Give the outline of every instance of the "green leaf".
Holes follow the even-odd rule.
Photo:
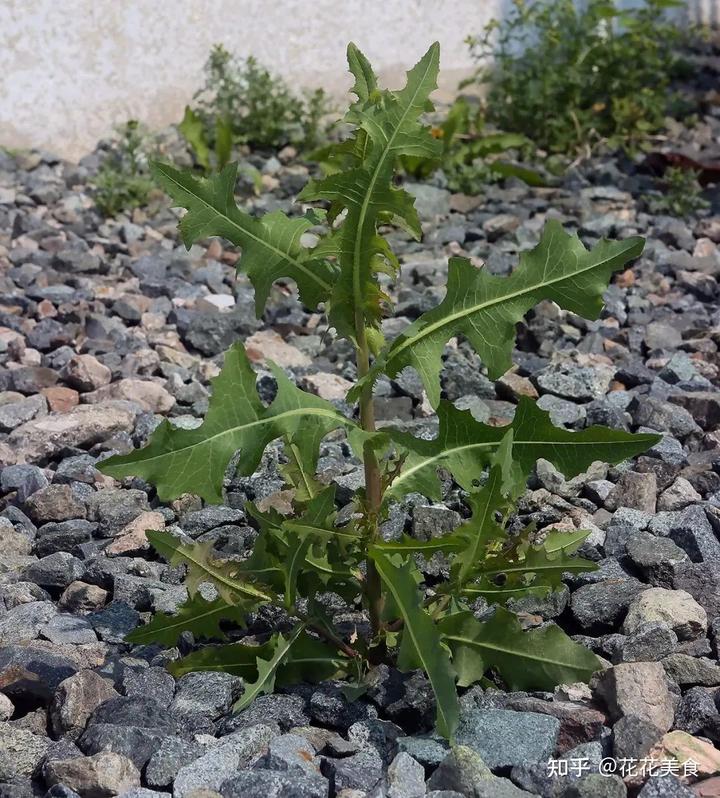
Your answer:
[[[380,542],[373,545],[375,549],[386,554],[392,554],[396,553],[404,555],[418,553],[428,558],[437,552],[451,553],[466,547],[467,543],[465,538],[452,533],[447,535],[432,538],[426,541],[416,539],[405,534],[398,541]]]
[[[357,572],[350,567],[359,563],[361,539],[352,523],[342,528],[335,527],[334,486],[329,486],[311,500],[300,517],[288,520],[275,511],[261,512],[250,503],[246,509],[262,529],[250,559],[242,563],[240,568],[243,573],[267,575],[267,581],[279,590],[284,589],[291,594],[292,604],[298,586],[306,597],[320,589],[333,590],[351,602],[360,590]],[[282,581],[278,585],[278,575]]]
[[[462,525],[456,532],[468,540],[466,547],[458,553],[452,568],[453,575],[457,580],[462,585],[484,555],[489,544],[504,537],[505,533],[495,519],[495,514],[506,502],[502,491],[503,485],[503,477],[502,468],[496,464],[491,470],[487,483],[481,490],[468,496],[468,502],[471,506],[473,513],[471,520]]]
[[[148,539],[158,553],[166,559],[169,564],[176,565],[184,564],[188,566],[186,585],[190,596],[194,598],[200,584],[207,581],[213,584],[221,598],[228,604],[238,604],[238,598],[258,602],[270,602],[273,596],[256,587],[248,581],[242,581],[237,577],[241,564],[233,561],[223,561],[214,557],[213,542],[185,544],[168,532],[152,531],[145,532]]]
[[[241,452],[238,471],[241,475],[250,475],[256,470],[265,447],[275,438],[287,436],[296,441],[298,452],[306,470],[314,473],[320,440],[329,432],[338,428],[355,426],[328,402],[297,388],[276,364],[268,364],[278,384],[277,396],[268,408],[263,405],[256,391],[256,377],[242,345],[238,342],[226,353],[224,366],[219,376],[213,380],[213,390],[208,412],[202,425],[194,429],[175,428],[165,419],[154,432],[148,445],[127,455],[111,457],[100,465],[102,472],[118,479],[129,475],[139,476],[155,484],[160,500],[169,501],[187,492],[198,495],[210,503],[222,503],[221,489],[228,464],[237,451]]]
[[[329,200],[332,204],[332,218],[337,218],[342,208],[348,212],[340,228],[338,247],[340,277],[333,290],[329,318],[341,334],[353,339],[358,321],[374,328],[379,323],[381,302],[385,298],[374,276],[379,264],[387,259],[387,246],[376,233],[379,223],[388,221],[400,225],[417,237],[422,234],[413,199],[407,192],[393,186],[393,174],[400,155],[435,157],[441,146],[417,120],[428,107],[429,95],[436,86],[439,60],[439,45],[435,42],[415,67],[408,72],[406,88],[395,92],[377,90],[374,76],[367,61],[353,44],[348,49],[349,68],[355,77],[354,90],[359,98],[347,114],[346,120],[360,128],[352,146],[343,145],[342,155],[362,154],[349,160],[350,166],[319,181],[311,181],[299,195],[299,200]]]
[[[217,671],[226,672],[242,678],[247,682],[257,679],[258,673],[257,660],[266,660],[272,657],[275,647],[275,641],[271,640],[261,645],[250,645],[242,643],[237,643],[221,646],[206,646],[174,662],[168,663],[168,670],[177,678],[187,673],[199,671]]]
[[[304,681],[315,683],[325,680],[341,678],[351,670],[351,664],[348,658],[340,654],[331,646],[311,636],[304,632],[295,642],[287,658],[278,670],[277,677],[277,683],[283,686]]]
[[[257,677],[255,681],[245,683],[245,691],[233,707],[237,712],[246,708],[259,696],[273,691],[278,669],[287,659],[293,646],[305,629],[305,623],[298,623],[287,637],[280,634],[273,637],[272,655],[267,659],[261,656],[256,658],[257,670]]]
[[[206,646],[168,665],[168,670],[177,678],[187,673],[199,671],[222,671],[242,678],[248,685],[259,679],[258,662],[271,662],[277,653],[282,654],[271,676],[276,684],[287,685],[306,680],[315,682],[326,679],[339,678],[347,673],[350,668],[349,661],[329,646],[310,636],[302,629],[288,647],[288,641],[277,634],[261,645],[250,645],[242,642],[221,646]],[[260,694],[255,692],[253,699]]]
[[[435,499],[441,499],[441,487],[437,474],[438,467],[447,470],[466,491],[477,489],[477,481],[508,431],[508,426],[494,427],[477,422],[469,411],[458,410],[449,402],[441,401],[438,408],[439,430],[437,438],[430,440],[419,439],[405,432],[389,428],[383,430],[406,457],[401,473],[393,482],[387,493],[388,498],[398,499],[412,491]],[[529,475],[538,459],[545,458],[569,479],[583,472],[596,460],[614,464],[641,453],[659,441],[660,436],[651,434],[632,434],[597,426],[574,432],[553,425],[548,414],[527,397],[521,397],[512,424],[512,460],[519,465],[525,475]]]
[[[216,125],[216,131],[215,150],[217,162],[217,168],[220,172],[228,163],[232,153],[232,126],[230,120],[226,117],[217,116]]]
[[[589,650],[573,641],[557,626],[553,624],[524,632],[515,614],[497,606],[491,619],[481,623],[468,611],[448,616],[440,621],[441,634],[453,653],[453,662],[457,658],[475,660],[474,673],[491,668],[495,668],[511,690],[551,690],[558,684],[588,681],[593,673],[603,667],[600,660]]]
[[[201,167],[206,170],[210,169],[209,154],[209,149],[205,134],[204,127],[201,118],[188,106],[186,106],[182,122],[178,125],[178,129],[181,134],[194,151],[196,160]]]
[[[412,567],[409,561],[400,567],[395,566],[389,556],[372,546],[369,553],[375,563],[382,580],[397,605],[403,620],[403,645],[407,658],[412,651],[412,658],[425,671],[432,686],[437,701],[437,729],[444,737],[452,738],[458,722],[459,713],[454,681],[455,677],[447,651],[442,644],[438,629],[422,606],[421,597],[412,574]]]
[[[505,598],[510,597],[510,591],[516,590],[520,592],[530,587],[543,589],[545,593],[562,586],[562,576],[567,573],[579,573],[597,570],[597,564],[591,561],[561,550],[549,552],[542,546],[531,546],[526,551],[511,559],[506,558],[501,554],[489,558],[474,569],[473,576],[478,578],[479,582],[467,584],[463,588],[463,594],[475,596],[482,595],[487,597],[491,592],[493,587]]]
[[[440,399],[439,373],[442,365],[441,357],[446,343],[455,335],[463,335],[479,354],[493,380],[510,368],[512,348],[515,340],[515,326],[534,305],[545,299],[553,300],[561,307],[589,319],[597,318],[603,306],[602,296],[612,274],[641,253],[645,241],[637,237],[619,241],[602,240],[588,252],[576,235],[568,235],[557,220],[549,220],[536,248],[521,254],[518,267],[507,277],[494,276],[485,269],[478,269],[466,258],[450,258],[447,293],[440,305],[421,316],[400,335],[373,367],[368,379],[373,380],[382,372],[393,378],[405,367],[412,366],[418,371],[433,407],[437,407]],[[364,385],[362,380],[350,394],[355,398]]]
[[[347,59],[350,71],[355,78],[355,82],[351,90],[361,101],[365,101],[369,100],[371,95],[377,90],[377,78],[368,60],[355,44],[351,42],[347,48]]]
[[[149,623],[132,631],[124,639],[130,643],[144,645],[155,643],[169,647],[174,646],[182,632],[189,631],[197,638],[213,638],[224,639],[225,636],[220,626],[220,620],[231,620],[243,626],[247,613],[252,605],[231,604],[222,599],[207,602],[198,592],[177,609],[177,613],[171,615],[162,613],[157,614]]]
[[[284,443],[284,450],[289,462],[278,467],[287,483],[295,490],[293,501],[298,504],[305,504],[317,495],[322,490],[322,485],[313,475],[305,470],[297,443],[287,438]]]
[[[205,179],[196,177],[188,172],[181,172],[166,164],[152,162],[151,167],[152,175],[177,205],[188,210],[179,225],[184,243],[188,248],[196,242],[211,236],[221,236],[243,249],[237,265],[238,270],[247,273],[255,289],[256,313],[261,315],[272,285],[277,279],[290,278],[296,282],[303,302],[312,309],[328,298],[334,281],[334,268],[325,260],[314,257],[312,252],[300,244],[301,235],[311,227],[311,222],[304,218],[290,219],[279,211],[266,214],[262,219],[255,219],[238,207],[233,196],[238,164],[229,164],[219,173]]]
[[[537,170],[524,166],[504,161],[496,160],[488,163],[487,165],[490,170],[504,177],[514,177],[521,180],[531,187],[545,187],[548,183],[547,179]]]

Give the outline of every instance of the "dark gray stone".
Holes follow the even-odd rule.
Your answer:
[[[205,753],[205,747],[193,741],[189,741],[179,737],[165,737],[150,758],[145,769],[145,777],[147,784],[151,787],[160,789],[170,788],[180,768],[190,764]]]
[[[684,786],[676,776],[672,775],[666,775],[649,778],[638,794],[638,798],[697,798],[696,794],[689,788]]]
[[[122,601],[113,601],[103,609],[87,617],[100,639],[109,643],[119,643],[124,641],[125,636],[135,629],[139,625],[140,613]]]
[[[15,491],[18,502],[23,503],[35,492],[44,488],[49,484],[44,472],[37,466],[29,464],[20,464],[6,467],[0,471],[0,487],[4,493]]]
[[[131,760],[139,770],[145,766],[167,736],[167,732],[161,729],[154,729],[128,725],[115,725],[111,723],[96,723],[89,726],[79,739],[78,743],[82,751],[88,755],[96,754],[102,751],[110,751],[124,756]]]
[[[60,551],[42,558],[26,567],[23,572],[23,578],[49,590],[66,588],[71,582],[82,579],[85,567],[82,561],[66,552]]]
[[[220,792],[223,798],[328,798],[329,792],[329,783],[324,777],[320,776],[313,777],[279,770],[253,770],[240,773],[225,781],[220,788]]]
[[[369,792],[374,789],[383,777],[383,762],[379,754],[371,748],[343,758],[324,757],[322,763],[322,771],[334,784],[336,790],[349,789],[363,790]]]
[[[650,750],[663,736],[663,732],[646,719],[631,715],[624,715],[613,725],[613,756],[618,759],[629,758],[640,760],[647,755]]]
[[[259,724],[235,732],[222,738],[200,757],[182,766],[178,772],[173,785],[174,798],[185,798],[195,790],[204,789],[219,791],[224,783],[235,776],[238,770],[246,768],[262,754],[276,733],[270,726]]]
[[[572,593],[570,605],[572,614],[583,629],[589,631],[614,629],[621,623],[627,612],[629,606],[638,594],[649,587],[629,576],[621,579],[606,579],[596,583],[583,586]]]
[[[35,554],[39,557],[44,557],[48,555],[63,551],[65,552],[72,551],[74,547],[91,540],[96,525],[84,519],[77,519],[45,524],[38,529],[37,535],[34,545]]]

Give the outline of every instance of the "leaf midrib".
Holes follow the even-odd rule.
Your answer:
[[[334,411],[321,408],[304,407],[290,410],[240,425],[230,427],[200,441],[167,451],[148,457],[144,457],[135,461],[146,463],[157,460],[189,450],[204,446],[215,440],[230,434],[234,434],[241,430],[245,430],[255,426],[261,426],[283,418],[298,415],[314,415],[327,417],[349,425],[353,424],[350,420],[343,417]],[[108,470],[114,468],[110,463]],[[202,430],[202,426],[193,431]],[[278,437],[283,434],[279,432]]]
[[[410,623],[407,611],[403,612],[405,622],[403,627],[411,636],[415,650],[423,663],[424,669],[427,674],[432,685],[433,683],[433,669],[427,667],[427,661],[424,648],[420,643],[415,633],[414,624]],[[375,561],[386,585],[392,594],[398,607],[402,610],[406,610],[405,605],[397,588],[387,572],[387,566],[390,562],[383,557]],[[451,729],[451,725],[445,711],[439,696],[439,691],[434,690],[436,697],[437,711],[443,717],[446,729]],[[422,609],[418,608],[421,613]],[[384,569],[386,573],[383,574]]]
[[[467,444],[446,449],[439,453],[428,457],[404,471],[394,480],[389,491],[390,494],[394,493],[396,487],[410,477],[416,472],[439,460],[450,457],[456,453],[476,449],[490,449],[499,447],[501,440]],[[597,446],[599,441],[571,441],[561,442],[549,440],[513,440],[513,449],[517,446],[573,446]],[[602,441],[602,446],[615,445],[627,445],[631,441],[623,440],[616,441]],[[427,441],[433,443],[438,439]]]
[[[300,623],[293,630],[287,639],[280,636],[280,640],[283,640],[283,645],[276,648],[271,658],[263,661],[268,667],[265,673],[260,674],[260,667],[258,664],[258,677],[257,681],[248,685],[246,690],[235,705],[238,710],[242,709],[250,705],[261,692],[264,686],[275,674],[285,656],[286,656],[297,639],[306,627],[306,623]]]
[[[421,89],[423,88],[428,75],[433,66],[434,59],[430,58],[422,78],[418,83],[412,97],[389,138],[372,173],[368,188],[362,203],[358,220],[358,231],[355,239],[353,253],[353,295],[354,307],[356,314],[360,311],[362,304],[360,280],[360,261],[362,242],[363,238],[362,233],[366,222],[367,212],[376,182],[386,159],[398,134],[405,122]]]
[[[555,665],[566,669],[577,670],[580,668],[569,664],[567,662],[527,653],[497,645],[479,641],[459,635],[443,634],[443,636],[446,640],[464,644],[476,648],[485,649],[548,665]]]
[[[222,606],[212,608],[188,617],[182,617],[179,615],[169,615],[165,617],[170,622],[151,630],[149,624],[136,630],[138,634],[133,636],[136,643],[140,642],[139,638],[143,637],[143,632],[149,633],[151,641],[158,633],[167,632],[177,628],[187,629],[189,624],[193,624],[201,620],[218,614],[222,614],[234,606],[226,602]]]
[[[450,325],[455,321],[482,311],[501,303],[507,302],[537,290],[563,282],[605,265],[622,254],[618,252],[601,261],[595,262],[570,274],[566,274],[556,278],[534,284],[530,286],[477,304],[469,308],[464,308],[437,321],[431,323],[419,330],[410,338],[404,338],[395,349],[388,352],[387,363],[391,362],[404,350],[441,328]],[[547,248],[550,249],[555,234],[551,233]],[[637,247],[637,241],[632,245]]]
[[[257,589],[243,583],[237,582],[224,576],[221,572],[213,569],[211,565],[205,563],[193,556],[192,549],[189,551],[184,550],[180,545],[174,546],[166,541],[158,541],[159,547],[155,542],[151,540],[155,548],[159,549],[164,545],[173,553],[195,566],[204,573],[209,575],[213,580],[236,592],[244,593],[257,599],[261,599],[265,601],[273,601],[270,596]]]
[[[330,292],[331,286],[311,270],[306,267],[303,263],[290,255],[254,234],[242,226],[225,213],[220,211],[217,207],[195,193],[191,192],[174,178],[165,172],[162,164],[158,164],[157,168],[162,171],[164,178],[171,182],[184,192],[190,193],[195,200],[201,203],[204,207],[213,211],[220,217],[225,220],[232,226],[251,239],[295,266],[306,275],[317,283],[326,291]]]

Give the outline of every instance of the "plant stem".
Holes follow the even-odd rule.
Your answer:
[[[330,631],[319,624],[310,623],[308,623],[308,628],[314,631],[336,646],[340,650],[353,660],[361,656],[359,652],[346,643],[339,637],[331,633]]]
[[[363,452],[366,496],[368,546],[377,537],[379,516],[382,499],[382,485],[380,469],[376,454],[370,445],[366,445]],[[366,592],[373,638],[380,632],[383,601],[381,579],[373,561],[368,557]],[[357,348],[356,352],[358,377],[363,378],[369,371],[369,350],[365,330],[364,319],[361,313],[356,313]],[[372,385],[368,385],[362,392],[360,399],[360,419],[362,428],[370,433],[375,431],[374,407]]]

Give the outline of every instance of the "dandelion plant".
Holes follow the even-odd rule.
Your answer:
[[[537,458],[545,458],[570,479],[596,460],[617,463],[650,447],[658,437],[595,427],[575,433],[553,426],[547,413],[523,397],[510,425],[489,427],[441,397],[440,380],[445,345],[460,335],[474,348],[494,380],[511,367],[516,325],[536,303],[550,299],[562,308],[590,319],[599,317],[610,276],[640,254],[644,240],[601,241],[589,251],[556,221],[548,222],[535,249],[523,253],[516,268],[508,277],[498,277],[460,257],[450,259],[446,297],[391,341],[384,341],[380,324],[392,306],[379,275],[396,276],[401,266],[383,232],[393,224],[419,239],[421,227],[412,197],[394,181],[399,162],[404,157],[436,158],[439,145],[423,122],[438,75],[439,47],[433,44],[398,91],[383,90],[365,56],[351,43],[347,54],[355,98],[345,117],[354,135],[335,146],[330,173],[307,184],[298,200],[319,204],[317,213],[291,218],[278,210],[256,219],[235,204],[236,164],[205,179],[157,162],[152,173],[177,205],[187,210],[179,225],[186,246],[219,235],[242,250],[236,267],[251,280],[260,317],[276,280],[293,280],[307,309],[323,309],[338,338],[349,339],[355,352],[358,378],[347,398],[358,407],[351,418],[327,401],[298,388],[279,366],[270,366],[278,387],[275,399],[267,406],[257,393],[256,376],[240,341],[226,353],[203,424],[191,430],[162,421],[144,448],[105,460],[101,470],[114,477],[139,476],[154,484],[163,502],[190,492],[210,503],[221,503],[227,469],[249,476],[256,470],[266,446],[280,438],[292,465],[283,471],[295,492],[293,517],[247,505],[259,535],[247,560],[224,560],[208,543],[197,543],[178,532],[148,532],[152,545],[169,563],[186,565],[188,600],[175,615],[160,615],[131,634],[130,641],[174,645],[184,630],[202,639],[223,638],[221,622],[239,624],[265,604],[283,609],[289,622],[262,642],[207,645],[171,664],[175,674],[211,668],[242,676],[246,688],[236,707],[243,710],[256,696],[292,682],[344,677],[360,687],[370,667],[383,661],[405,671],[423,669],[435,693],[438,732],[451,738],[458,721],[457,690],[489,676],[511,689],[550,689],[556,684],[588,679],[600,661],[553,623],[527,631],[506,605],[509,598],[557,590],[565,573],[592,570],[595,564],[575,554],[586,533],[549,530],[531,537],[507,526]],[[422,541],[408,535],[387,541],[379,532],[392,504],[412,492],[441,499],[440,471],[449,473],[462,490],[469,518],[450,534]],[[429,441],[392,426],[375,427],[373,393],[379,376],[393,376],[410,367],[418,372],[439,421],[439,435]],[[334,487],[314,479],[322,438],[343,433],[364,464],[365,483],[339,517]],[[337,628],[322,598],[330,592],[367,613],[369,633],[346,636]],[[449,578],[425,590],[422,562],[439,551],[448,559]],[[304,245],[303,233],[323,217],[327,232],[313,248]],[[472,608],[483,597],[493,610],[477,617]]]

